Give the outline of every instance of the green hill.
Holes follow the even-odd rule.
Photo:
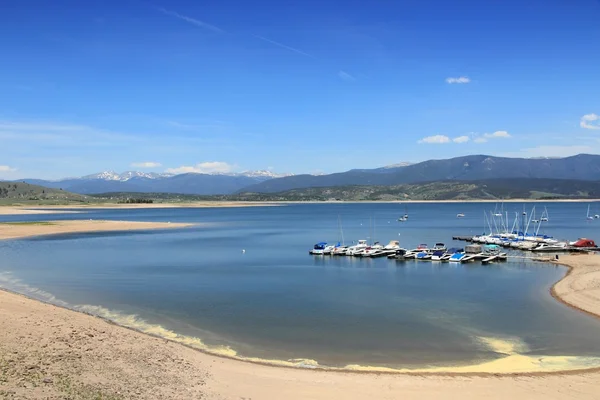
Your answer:
[[[333,200],[346,201],[441,200],[473,200],[518,199],[600,199],[600,181],[590,181],[559,179],[514,178],[508,179],[494,179],[475,181],[451,181],[429,182],[388,186],[351,186],[319,187],[295,189],[277,193],[242,193],[231,195],[222,195],[204,196],[169,193],[107,193],[94,196],[104,198],[109,201],[123,201],[128,198],[151,199],[156,202],[220,201],[329,201]]]
[[[41,186],[18,182],[10,182],[0,181],[0,204],[5,205],[30,204],[42,205],[63,204],[77,204],[93,202],[99,202],[95,198],[72,193],[58,189],[53,189]]]

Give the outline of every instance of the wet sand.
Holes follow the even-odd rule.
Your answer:
[[[435,373],[405,374],[345,372],[276,367],[241,361],[207,354],[174,342],[115,325],[99,318],[29,299],[22,296],[0,291],[0,398],[25,399],[60,398],[92,398],[99,393],[113,398],[166,399],[191,399],[195,398],[218,399],[417,399],[424,400],[445,398],[476,399],[484,398],[499,399],[596,399],[600,390],[600,370],[545,373],[509,373],[522,371],[524,363],[531,363],[532,359],[522,359],[515,346],[489,338],[481,338],[511,361],[493,373],[483,373],[486,369],[457,369]],[[558,300],[596,316],[600,316],[600,256],[596,255],[561,256],[560,263],[570,267],[570,272],[553,288],[552,293]],[[570,368],[564,360],[554,360],[560,369]],[[29,226],[37,234],[47,226]]]

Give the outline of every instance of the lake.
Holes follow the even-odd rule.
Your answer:
[[[431,203],[413,204],[333,203],[329,204],[295,204],[277,207],[87,210],[83,213],[27,216],[0,216],[0,221],[79,219],[194,222],[202,224],[190,228],[159,231],[75,234],[0,242],[0,286],[51,302],[100,315],[126,325],[168,337],[177,334],[183,341],[247,358],[271,360],[297,360],[302,365],[341,367],[356,365],[395,368],[425,368],[478,363],[506,356],[489,342],[497,340],[513,343],[517,353],[528,355],[600,357],[600,321],[566,307],[551,297],[548,289],[566,273],[564,268],[516,259],[490,266],[355,258],[309,256],[308,251],[316,242],[345,240],[346,244],[362,239],[382,241],[399,240],[402,246],[410,249],[421,243],[445,242],[448,246],[464,247],[464,243],[451,241],[453,235],[481,234],[484,230],[483,213],[498,206],[488,203]],[[547,206],[549,221],[541,226],[540,232],[571,240],[584,236],[598,240],[600,221],[586,221],[587,203],[535,203],[538,215]],[[524,208],[522,203],[509,203],[502,206],[513,216]],[[410,215],[407,222],[396,221],[406,211]],[[464,218],[455,218],[458,212],[466,214]]]

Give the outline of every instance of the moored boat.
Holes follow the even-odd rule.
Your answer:
[[[331,254],[335,247],[335,246],[331,245],[327,245],[327,243],[325,242],[320,242],[316,244],[315,244],[313,248],[314,249],[309,250],[309,254],[314,255],[327,255]]]

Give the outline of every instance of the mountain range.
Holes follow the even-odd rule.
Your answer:
[[[190,173],[179,174],[159,173],[149,173],[134,171],[127,171],[119,174],[113,171],[105,171],[100,173],[78,177],[58,180],[24,179],[18,180],[22,182],[82,194],[92,194],[116,192],[131,192],[148,193],[152,192],[175,193],[204,195],[221,194],[229,194],[240,190],[245,187],[284,175],[274,173],[270,171],[251,171],[227,174],[222,173],[216,174]]]
[[[600,155],[579,154],[575,156],[563,158],[517,158],[497,157],[485,155],[473,155],[441,160],[431,160],[408,165],[392,166],[368,170],[352,170],[345,172],[319,176],[307,175],[297,175],[272,179],[244,188],[242,192],[275,193],[304,188],[347,186],[355,185],[370,186],[388,186],[423,182],[446,181],[468,181],[506,178],[561,179],[569,179],[591,181],[600,179]]]
[[[418,163],[401,163],[374,169],[355,169],[344,172],[320,175],[286,175],[276,174],[269,171],[254,171],[226,174],[206,174],[200,173],[166,174],[129,171],[119,174],[111,171],[75,178],[69,178],[56,181],[33,179],[18,180],[27,183],[83,194],[94,194],[116,192],[161,193],[175,193],[199,195],[207,195],[243,193],[279,193],[297,189],[348,186],[389,186],[427,182],[454,181],[477,181],[495,179],[527,178],[532,179],[567,179],[585,181],[594,181],[600,179],[600,155],[579,154],[575,156],[563,158],[512,158],[483,155],[473,155],[441,160],[431,160]]]

